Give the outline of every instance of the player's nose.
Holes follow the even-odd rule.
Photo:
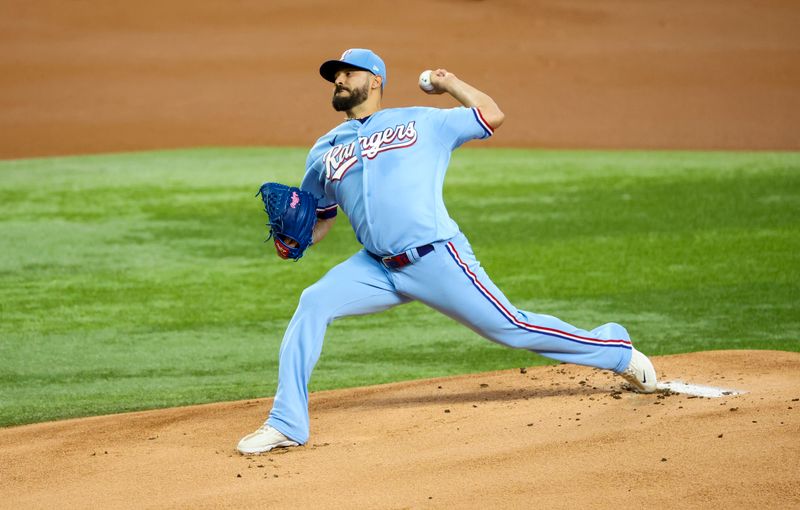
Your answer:
[[[338,70],[340,71],[337,71],[334,77],[334,84],[339,85],[340,85],[344,84],[346,79],[347,73],[342,70]]]

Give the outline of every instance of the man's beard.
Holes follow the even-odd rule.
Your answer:
[[[361,88],[351,89],[344,89],[344,87],[336,86],[332,100],[333,108],[337,111],[348,111],[361,104],[367,99],[369,90],[369,82]],[[341,96],[337,94],[342,90],[348,90],[350,94],[346,96]]]

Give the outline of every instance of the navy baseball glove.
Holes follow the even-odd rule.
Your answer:
[[[269,217],[270,234],[267,240],[273,238],[277,253],[281,258],[298,260],[312,243],[312,234],[316,219],[316,210],[317,200],[311,193],[292,187],[277,183],[267,182],[261,186],[256,196],[261,195],[265,210]]]

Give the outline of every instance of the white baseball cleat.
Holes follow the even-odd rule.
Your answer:
[[[256,454],[268,452],[275,448],[299,446],[299,444],[265,423],[261,428],[241,439],[237,446],[237,450],[242,454]]]
[[[619,374],[634,387],[635,390],[642,393],[652,393],[656,391],[657,379],[655,368],[649,358],[634,348],[633,348],[630,362],[627,368]]]

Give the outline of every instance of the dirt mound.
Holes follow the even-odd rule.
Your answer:
[[[718,351],[655,358],[661,380],[674,380],[747,392],[742,395],[706,398],[682,394],[640,395],[620,390],[620,379],[606,372],[567,365],[534,368],[315,393],[311,395],[312,438],[307,446],[254,457],[239,456],[234,449],[239,438],[259,425],[270,406],[270,400],[243,401],[30,425],[0,430],[0,508],[441,508],[562,507],[618,508],[632,505],[649,507],[788,508],[800,505],[800,354],[770,351]]]
[[[444,66],[493,95],[507,114],[506,125],[488,145],[597,148],[800,149],[800,72],[799,3],[792,0],[749,1],[729,0],[636,2],[615,0],[582,2],[501,0],[488,2],[449,0],[370,3],[369,8],[319,0],[230,3],[225,0],[124,2],[37,0],[4,0],[0,10],[0,158],[213,145],[308,145],[343,118],[329,107],[330,90],[316,72],[320,63],[349,47],[372,47],[385,58],[389,70],[385,106],[454,105],[453,99],[425,97],[415,86],[422,69]]]

